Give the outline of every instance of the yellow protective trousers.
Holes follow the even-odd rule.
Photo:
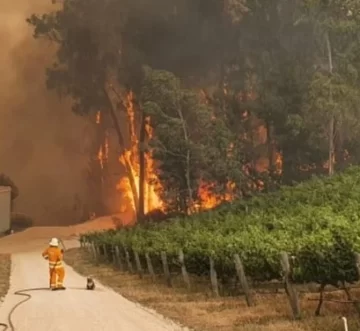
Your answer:
[[[62,262],[63,258],[63,254],[61,250],[57,247],[53,247],[49,246],[42,254],[42,256],[49,261],[50,288],[54,288],[63,287],[63,282],[65,274],[65,272],[64,267]]]
[[[65,270],[63,266],[59,267],[51,268],[49,268],[50,278],[50,287],[53,288],[63,287],[63,282],[65,275]]]

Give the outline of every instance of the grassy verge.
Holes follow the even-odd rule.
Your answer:
[[[9,287],[10,283],[9,282],[10,278],[11,266],[11,258],[9,254],[0,254],[0,299],[2,299],[7,294]]]
[[[314,312],[318,301],[309,301],[310,298],[317,298],[317,294],[305,294],[301,296],[302,309],[304,316],[303,321],[291,322],[289,306],[284,293],[257,294],[256,299],[257,305],[251,308],[247,307],[243,297],[213,299],[209,292],[198,287],[190,292],[175,284],[174,288],[168,288],[162,279],[154,283],[147,277],[141,279],[136,275],[132,275],[128,273],[121,273],[109,265],[102,264],[98,266],[94,265],[89,255],[78,249],[72,249],[66,252],[65,261],[83,276],[91,275],[125,297],[155,310],[161,314],[196,330],[209,331],[334,331],[343,330],[341,315],[348,318],[349,328],[355,330],[360,328],[360,319],[351,305],[331,302],[325,302],[321,312],[323,316],[315,317]],[[332,292],[326,294],[326,298],[334,300],[347,300],[342,292]],[[360,291],[352,290],[354,297],[360,297]]]

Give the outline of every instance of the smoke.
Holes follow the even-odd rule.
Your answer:
[[[84,201],[86,188],[85,175],[88,157],[85,151],[89,128],[86,120],[73,115],[68,101],[60,101],[55,94],[46,90],[45,81],[45,66],[52,63],[55,47],[44,40],[33,40],[32,29],[24,20],[33,13],[42,13],[55,8],[49,0],[14,0],[2,2],[0,16],[0,68],[0,171],[11,177],[19,189],[20,195],[15,202],[15,211],[31,215],[38,225],[43,224],[56,225],[77,222],[79,210],[74,210],[75,195]]]

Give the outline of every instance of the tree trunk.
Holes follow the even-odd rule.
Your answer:
[[[335,156],[334,149],[334,131],[335,122],[334,115],[332,112],[333,110],[331,109],[330,119],[329,124],[329,157],[328,161],[329,165],[328,172],[330,176],[333,175],[334,171]],[[331,77],[333,73],[333,66],[332,55],[331,44],[330,39],[328,31],[325,36],[327,48],[328,55],[329,73]],[[331,104],[332,99],[332,95],[331,86],[330,84],[329,96],[329,100]]]
[[[98,216],[104,215],[106,213],[104,199],[103,187],[104,175],[100,160],[98,160],[98,156],[99,150],[104,141],[105,137],[104,133],[105,129],[104,120],[100,120],[95,124],[96,132],[96,136],[92,144],[90,152],[90,157],[88,165],[88,178],[89,192],[91,192],[88,197],[88,199],[90,206],[90,212],[94,213]]]
[[[190,159],[191,155],[190,154],[190,150],[187,150],[186,159],[186,179],[188,194],[189,197],[187,209],[187,213],[190,214],[193,206],[193,193],[191,185],[190,172]],[[185,137],[186,141],[188,141],[187,137],[186,139]],[[184,131],[186,131],[185,128]],[[184,127],[184,124],[183,125]]]
[[[145,160],[145,139],[146,135],[145,122],[145,116],[142,112],[141,115],[140,135],[139,140],[139,204],[138,217],[138,221],[141,222],[144,220],[145,210],[145,169],[146,165]]]
[[[334,156],[336,161],[336,165],[334,170],[336,171],[337,169],[341,171],[345,169],[347,164],[347,162],[344,147],[344,134],[343,130],[341,126],[341,122],[335,121],[334,130],[335,131],[334,136]]]
[[[225,70],[225,65],[226,43],[226,39],[228,31],[227,32],[226,25],[226,20],[224,11],[222,15],[221,32],[221,51],[219,77],[220,100],[220,108],[221,114],[225,114],[225,78],[226,73]],[[223,10],[225,10],[225,3],[224,6]]]
[[[329,164],[328,173],[330,176],[334,174],[334,132],[334,117],[335,116],[331,115],[329,126],[329,158],[328,162]]]
[[[187,214],[190,214],[192,210],[193,206],[193,192],[191,184],[190,172],[191,156],[190,149],[188,148],[186,155],[186,168],[185,173],[188,195]],[[189,146],[189,138],[187,130],[186,123],[184,119],[180,105],[177,105],[177,110],[180,120],[181,118],[182,127],[184,135],[184,139]]]
[[[266,121],[267,136],[268,154],[269,166],[268,168],[270,176],[271,177],[273,176],[275,168],[274,167],[274,155],[273,136],[273,131],[270,123],[268,122],[270,121]]]
[[[251,166],[251,169],[255,174],[257,171],[256,165],[257,161],[257,156],[255,152],[255,148],[256,146],[254,133],[253,122],[254,124],[253,116],[252,112],[249,111],[248,113],[249,123],[247,130],[249,132],[250,142],[250,148],[248,152]],[[248,100],[247,96],[244,97],[245,102],[249,101]]]
[[[276,170],[274,161],[275,157],[275,153],[274,134],[274,130],[270,122],[267,119],[266,123],[267,135],[267,145],[269,165],[268,168],[269,175],[269,179],[267,185],[267,190],[269,191],[273,191],[274,189],[274,182],[275,170]]]
[[[119,146],[120,148],[121,154],[124,158],[124,164],[129,181],[133,197],[134,204],[135,208],[135,213],[137,217],[139,209],[139,199],[134,174],[133,174],[131,165],[126,157],[126,152],[124,139],[122,134],[115,110],[106,88],[104,88],[104,92],[107,99],[108,107],[109,111],[115,130],[117,134]]]

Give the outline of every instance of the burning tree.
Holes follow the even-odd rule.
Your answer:
[[[57,90],[61,96],[70,96],[73,100],[73,111],[80,115],[90,115],[98,112],[102,118],[110,118],[112,123],[111,127],[114,131],[117,137],[119,154],[123,157],[124,170],[129,181],[136,212],[139,207],[137,186],[131,163],[126,156],[128,151],[123,131],[119,122],[119,110],[125,110],[119,106],[118,93],[113,84],[113,73],[117,68],[114,55],[104,44],[100,44],[96,37],[102,32],[106,33],[103,28],[95,23],[84,22],[80,17],[91,17],[93,8],[85,1],[79,2],[79,8],[74,8],[71,2],[65,2],[63,10],[44,15],[40,18],[34,15],[27,21],[35,27],[34,37],[44,37],[59,45],[57,60],[52,67],[47,69],[47,80],[48,88]],[[104,162],[101,156],[98,161]]]
[[[135,179],[136,177],[136,188],[139,193],[139,199],[138,206],[139,214],[143,215],[155,209],[163,210],[163,203],[160,198],[158,193],[159,183],[154,172],[154,163],[150,151],[145,150],[145,143],[148,138],[152,136],[152,129],[149,123],[149,118],[139,109],[134,93],[130,90],[125,99],[124,106],[126,109],[127,118],[129,130],[130,142],[129,148],[126,153],[120,156],[120,162],[125,165],[125,158],[132,167],[132,172]],[[133,196],[133,192],[130,188],[130,183],[128,177],[123,177],[118,184],[118,189],[122,191],[134,210],[136,210],[135,202]]]
[[[222,149],[226,151],[231,142],[229,133],[220,120],[213,117],[211,108],[201,103],[199,97],[193,92],[181,88],[179,80],[171,73],[159,70],[152,70],[147,67],[142,92],[142,98],[143,108],[146,114],[150,115],[152,125],[154,129],[154,136],[149,143],[153,151],[153,155],[159,165],[157,169],[158,177],[163,186],[161,195],[167,203],[167,208],[174,211],[190,213],[194,212],[197,207],[201,208],[204,201],[201,201],[203,187],[201,183],[207,179],[206,174],[220,161],[213,159],[214,163],[210,165],[210,155],[216,148],[219,154]],[[222,166],[230,170],[227,166],[230,157],[221,160]],[[212,145],[215,141],[220,142],[221,139],[227,139],[224,145]],[[221,196],[218,201],[213,203],[212,207],[221,202]],[[222,127],[223,132],[214,129]],[[238,164],[238,169],[241,169],[241,164]],[[215,175],[211,180],[217,180]],[[226,180],[231,181],[233,177]]]
[[[221,117],[214,117],[213,110],[209,105],[203,104],[196,93],[182,88],[179,79],[169,72],[146,68],[142,94],[143,110],[150,115],[152,125],[154,129],[154,136],[150,142],[154,157],[158,164],[157,171],[158,177],[163,186],[161,196],[167,203],[167,208],[174,211],[191,213],[202,208],[211,208],[224,201],[235,197],[234,187],[240,187],[243,178],[242,165],[242,160],[236,152],[229,153],[235,138]]]
[[[116,168],[121,166],[123,178],[116,183],[139,216],[155,208],[191,211],[215,206],[222,201],[249,194],[254,189],[271,190],[281,184],[303,180],[315,173],[327,173],[324,165],[330,158],[329,168],[360,159],[357,143],[359,138],[358,93],[360,65],[357,39],[359,34],[359,7],[356,0],[323,2],[316,0],[283,1],[207,0],[130,1],[118,0],[65,0],[62,9],[39,17],[34,15],[28,20],[35,28],[35,37],[45,37],[59,45],[56,62],[48,71],[48,87],[72,98],[74,102],[73,110],[78,114],[94,117],[97,112],[107,121],[108,143],[104,141],[97,161],[109,166],[106,149],[116,155]],[[331,57],[334,71],[322,68]],[[300,12],[305,16],[304,24],[295,24]],[[145,65],[158,70],[151,70],[143,71]]]
[[[49,88],[57,90],[60,95],[70,96],[73,100],[73,111],[81,116],[96,114],[96,118],[111,119],[111,125],[107,130],[115,132],[117,139],[117,150],[120,162],[124,168],[126,176],[121,181],[117,187],[122,190],[131,191],[126,193],[135,212],[141,217],[143,213],[155,208],[162,208],[162,202],[158,199],[154,185],[159,186],[161,182],[154,173],[155,166],[150,157],[150,151],[144,151],[145,140],[151,137],[151,127],[148,119],[134,96],[141,93],[142,74],[139,70],[141,62],[129,59],[129,51],[123,47],[131,30],[123,28],[126,21],[117,20],[117,17],[123,17],[124,12],[117,2],[112,3],[113,7],[105,7],[103,15],[110,15],[113,19],[110,25],[105,24],[94,17],[103,6],[100,2],[89,3],[82,0],[78,0],[75,8],[72,1],[65,1],[63,9],[39,17],[34,15],[27,21],[35,27],[34,37],[45,37],[59,45],[57,60],[55,64],[47,70],[47,82]],[[196,194],[192,193],[191,175],[187,166],[187,196],[189,200],[185,209],[188,209],[197,193],[198,188],[194,187]],[[106,161],[103,143],[98,157],[102,170]],[[181,100],[190,104],[186,107],[197,107],[194,96]],[[187,130],[183,119],[181,123],[183,135],[187,137]],[[129,81],[123,77],[127,75],[133,76]],[[202,155],[200,150],[194,154]],[[188,145],[190,138],[185,138]],[[209,135],[203,135],[203,139]],[[193,162],[195,156],[191,156]],[[197,118],[193,116],[192,120]]]

